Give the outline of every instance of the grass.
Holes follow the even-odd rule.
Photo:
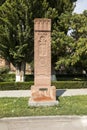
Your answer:
[[[36,107],[38,108],[33,107],[29,107],[28,104],[28,98],[0,98],[0,118],[5,117],[12,117],[27,116],[43,116],[52,115],[50,116],[55,115],[87,115],[87,96],[72,96],[70,97],[60,97],[59,100],[59,104],[58,106],[48,107]]]

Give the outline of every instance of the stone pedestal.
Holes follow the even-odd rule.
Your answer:
[[[49,106],[56,105],[59,103],[56,100],[56,88],[53,86],[51,86],[51,20],[49,19],[35,19],[34,22],[34,79],[35,77],[34,82],[34,86],[31,86],[31,99],[29,101],[29,105],[32,106],[43,106],[47,105]]]

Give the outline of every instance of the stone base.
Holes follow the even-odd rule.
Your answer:
[[[31,97],[29,102],[29,106],[53,106],[58,104],[58,101],[56,101],[56,90],[55,86],[31,86]]]
[[[44,106],[43,107],[49,106],[53,106],[58,105],[59,102],[57,101],[39,101],[41,102],[33,101],[29,100],[28,105],[34,107]]]

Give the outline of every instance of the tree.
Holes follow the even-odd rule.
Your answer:
[[[87,55],[87,11],[84,11],[83,14],[75,14],[72,16],[72,20],[71,27],[73,30],[71,34],[72,38],[73,36],[74,42],[74,49],[73,53],[71,57],[71,65],[73,65],[79,68],[83,71],[83,70],[87,71],[87,57],[86,59]]]
[[[0,0],[0,7],[5,1],[7,0]]]
[[[0,7],[0,55],[4,57],[7,61],[11,62],[16,68],[17,71],[16,78],[17,76],[16,81],[23,81],[24,77],[25,63],[32,60],[33,54],[33,20],[38,17],[40,18],[44,17],[51,18],[52,20],[52,42],[52,56],[55,62],[58,60],[57,47],[58,42],[56,42],[56,37],[58,37],[60,35],[61,38],[63,34],[64,38],[65,37],[69,28],[68,28],[69,26],[65,27],[67,23],[68,26],[68,19],[67,22],[65,25],[63,18],[62,24],[61,21],[64,15],[65,20],[67,17],[67,13],[70,17],[70,15],[73,9],[73,2],[70,0],[55,0],[55,3],[54,0],[39,0],[39,2],[36,0],[6,0],[6,2],[1,6]],[[57,35],[57,31],[61,33]],[[56,50],[56,53],[54,53],[54,50]],[[56,36],[55,34],[54,32],[56,32]],[[56,45],[56,49],[55,47]]]
[[[66,61],[67,62],[66,65],[67,67],[67,65],[69,61],[69,60],[63,60],[63,58],[66,59],[64,58],[68,59],[66,58],[69,57],[69,53],[71,53],[72,45],[73,41],[74,41],[72,37],[68,35],[68,33],[71,28],[71,24],[72,12],[75,6],[74,7],[73,1],[69,0],[66,3],[66,0],[64,0],[60,1],[62,0],[58,1],[59,5],[59,6],[56,7],[59,8],[55,10],[57,11],[56,14],[57,14],[55,18],[54,19],[53,23],[52,36],[52,57],[53,65],[57,70],[63,66],[63,64],[65,68],[64,62]]]
[[[12,1],[8,0],[1,6],[0,11],[1,16],[0,18],[1,22],[0,31],[0,45],[1,51],[0,49],[1,56],[2,56],[8,61],[12,63],[16,68],[16,81],[24,81],[24,70],[25,64],[28,59],[29,54],[31,57],[31,53],[32,53],[30,49],[32,46],[32,36],[30,34],[31,30],[28,17],[28,8],[25,1],[25,4],[23,1],[17,0]],[[25,52],[26,50],[26,54]]]
[[[81,73],[83,70],[87,71],[87,57],[86,59],[87,55],[87,11],[84,11],[83,14],[73,14],[71,18],[70,25],[71,32],[69,37],[73,40],[70,42],[70,46],[68,46],[69,51],[70,49],[69,53],[62,55],[57,63],[57,67],[60,68],[58,67],[62,65],[62,64],[67,67],[73,66],[76,70],[80,70]],[[67,48],[66,51],[67,53]]]
[[[34,1],[30,0],[7,0],[0,8],[0,55],[5,58],[5,59],[13,64],[16,68],[16,81],[24,81],[24,77],[25,63],[31,61],[33,57],[33,21],[36,16],[41,17],[42,15],[41,8],[42,8],[41,4],[42,6],[41,0],[37,4],[37,1],[35,0]],[[38,7],[39,7],[39,11],[36,12],[37,8]]]

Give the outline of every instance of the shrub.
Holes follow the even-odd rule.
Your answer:
[[[83,74],[77,74],[79,75],[75,74],[60,74],[56,75],[57,80],[60,81],[67,81],[65,80],[70,81],[82,81],[87,80],[87,76]]]
[[[77,89],[82,88],[87,88],[87,81],[54,81],[56,82],[52,82],[52,86],[53,84],[56,88],[57,89],[74,89],[79,88]]]
[[[25,75],[25,81],[29,81],[28,82],[30,81],[34,81],[34,75],[32,74],[30,75]]]
[[[3,82],[14,82],[15,80],[15,74],[13,72],[12,74],[6,73],[2,73],[4,74],[0,74],[0,81]],[[25,82],[34,81],[34,75],[25,75]]]
[[[5,80],[5,76],[3,76],[9,72],[9,68],[5,67],[1,67],[3,68],[0,68],[0,82],[3,82]]]
[[[5,74],[9,72],[9,68],[7,67],[3,67],[1,68],[0,69],[0,74]]]
[[[14,82],[1,82],[0,85],[0,90],[29,90],[32,84],[33,86],[34,83],[32,81],[30,82],[16,82],[18,83]]]
[[[55,81],[57,82],[52,82],[52,86],[55,86],[57,90],[58,89],[75,89],[79,88],[77,89],[83,88],[87,88],[87,81]],[[34,82],[32,81],[28,82],[17,82],[19,83],[13,82],[1,82],[0,85],[0,90],[29,90],[30,89],[33,84],[34,86]]]
[[[3,74],[3,82],[14,82],[15,80],[15,74]]]

